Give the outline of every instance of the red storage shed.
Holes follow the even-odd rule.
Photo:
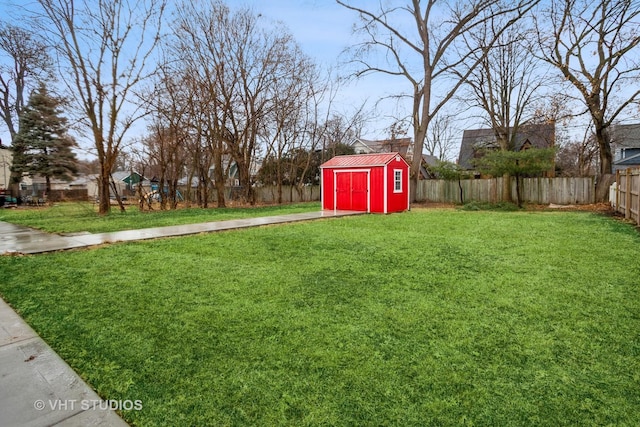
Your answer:
[[[333,158],[321,165],[322,208],[330,210],[351,210],[381,213],[388,213],[408,210],[410,201],[409,182],[409,165],[401,155],[395,153],[381,153],[339,156]]]

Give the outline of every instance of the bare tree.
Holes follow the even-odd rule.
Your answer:
[[[455,130],[453,124],[454,116],[442,110],[432,119],[424,144],[424,147],[427,154],[438,158],[438,160],[443,161],[447,160],[450,156],[456,144],[454,140],[454,134]]]
[[[414,0],[403,5],[396,5],[380,2],[377,10],[353,6],[346,0],[336,0],[341,5],[359,14],[361,24],[357,29],[366,39],[354,48],[354,60],[360,67],[357,77],[374,72],[405,78],[412,88],[409,96],[412,100],[411,115],[414,145],[412,166],[412,199],[415,200],[415,190],[419,176],[424,143],[430,122],[437,113],[455,94],[470,74],[476,69],[488,48],[493,47],[496,38],[532,8],[539,0],[521,0],[509,2],[498,0],[473,0],[466,2],[442,2],[435,0]],[[464,36],[476,31],[498,17],[503,18],[504,26],[495,32],[495,38],[479,46],[472,47],[464,43]],[[382,55],[374,56],[370,54],[382,50]]]
[[[146,108],[151,121],[148,128],[150,133],[144,140],[147,150],[156,169],[159,187],[158,192],[161,210],[167,209],[167,203],[171,209],[176,209],[178,202],[178,181],[183,175],[187,157],[187,145],[192,136],[189,119],[190,105],[188,101],[189,95],[189,87],[180,74],[164,63],[158,67],[158,71],[154,77],[155,83],[145,96],[147,100]]]
[[[191,4],[182,3],[174,24],[173,33],[168,45],[169,54],[175,65],[172,72],[183,82],[184,100],[187,109],[186,114],[191,136],[188,142],[188,150],[192,155],[190,160],[188,176],[189,192],[187,199],[190,200],[190,191],[193,180],[197,177],[197,199],[200,206],[208,206],[209,169],[213,167],[213,179],[218,207],[225,207],[225,157],[227,150],[226,141],[230,134],[226,126],[228,116],[233,110],[233,100],[222,96],[220,90],[222,79],[219,69],[225,65],[213,62],[221,48],[215,34],[217,25],[228,10],[222,3],[212,3],[208,8],[200,9]]]
[[[273,100],[272,120],[268,120],[262,136],[266,141],[266,152],[263,172],[269,171],[271,177],[275,178],[278,194],[278,202],[282,203],[282,184],[286,182],[290,185],[290,193],[292,197],[294,189],[302,197],[304,185],[315,183],[320,159],[323,152],[320,148],[326,141],[330,127],[328,117],[332,114],[335,96],[340,85],[339,81],[333,79],[329,71],[325,76],[309,58],[296,48],[291,51],[291,65],[297,72],[289,74],[274,87]]]
[[[161,210],[165,210],[167,206],[172,209],[176,209],[178,202],[178,182],[184,171],[184,166],[187,158],[184,130],[175,126],[175,123],[169,124],[161,121],[156,118],[149,126],[149,134],[144,138],[143,143],[149,158],[150,165],[158,172],[158,195]]]
[[[299,159],[294,154],[309,153],[305,149],[308,127],[312,125],[309,116],[314,107],[311,103],[314,98],[314,88],[317,75],[314,65],[298,48],[293,53],[298,57],[292,57],[292,65],[299,72],[286,75],[278,82],[278,86],[272,87],[273,107],[271,113],[271,118],[262,122],[263,129],[260,133],[261,137],[265,142],[266,148],[265,158],[274,159],[277,191],[277,203],[283,203],[282,187],[285,173],[291,186],[297,181],[298,165],[292,159],[302,160],[305,156]],[[285,159],[289,159],[289,164],[285,165]]]
[[[495,47],[488,49],[488,54],[479,56],[480,64],[467,79],[467,86],[470,90],[471,105],[481,109],[488,124],[494,130],[497,142],[501,150],[513,150],[516,136],[520,126],[528,124],[535,114],[538,101],[546,79],[539,60],[530,54],[523,44],[527,39],[529,32],[520,25],[514,25],[496,38],[494,25],[490,25],[482,32],[469,35],[473,46],[482,46],[487,40],[495,41]]]
[[[224,143],[224,151],[231,156],[237,167],[239,181],[245,201],[253,203],[252,173],[255,168],[256,152],[260,145],[263,131],[274,124],[264,124],[273,119],[273,112],[277,104],[282,105],[282,97],[275,97],[280,93],[287,93],[298,72],[297,66],[302,66],[299,49],[288,31],[279,25],[268,27],[262,25],[263,18],[246,8],[232,11],[220,1],[214,1],[205,6],[183,3],[178,9],[175,27],[176,53],[189,68],[191,75],[200,82],[209,99],[206,116],[211,121],[206,130],[216,144]]]
[[[38,80],[45,80],[49,78],[52,65],[45,43],[32,31],[0,21],[0,59],[5,56],[6,60],[0,62],[0,116],[12,139],[12,143],[19,131],[19,117],[25,106],[25,99],[30,87],[35,88]],[[11,181],[12,191],[17,194],[18,185],[22,177],[19,172],[12,172]]]
[[[93,140],[101,168],[99,183],[99,214],[106,214],[110,211],[109,190],[110,173],[126,135],[136,121],[142,117],[141,110],[134,105],[136,88],[155,71],[148,66],[160,36],[160,24],[165,7],[165,0],[106,0],[98,2],[63,0],[37,0],[43,12],[44,29],[48,34],[59,55],[61,71],[73,101],[79,112],[79,118]]]
[[[351,146],[355,139],[361,137],[364,125],[369,114],[363,110],[366,105],[362,104],[354,112],[340,114],[334,111],[329,110],[331,113],[324,121],[318,131],[318,136],[321,148],[321,153],[320,164],[331,158],[344,153],[342,153],[344,147]]]
[[[553,0],[537,23],[537,37],[541,58],[556,68],[562,75],[577,91],[593,123],[595,136],[599,149],[601,175],[610,174],[612,170],[612,156],[608,129],[616,118],[626,111],[628,107],[640,100],[640,91],[637,87],[640,64],[640,34],[637,29],[640,24],[640,4],[636,1],[603,0],[596,2],[584,0]]]
[[[225,165],[226,146],[223,137],[225,133],[219,118],[220,109],[215,89],[215,77],[211,75],[207,63],[203,64],[204,73],[199,69],[192,56],[185,63],[183,80],[187,93],[186,99],[188,127],[190,136],[187,140],[186,150],[190,154],[187,165],[188,165],[189,200],[191,200],[190,192],[196,179],[196,201],[199,207],[208,207],[211,187],[215,186],[216,193],[217,207],[221,208],[226,206],[225,196],[226,172],[225,168],[230,166],[229,162]],[[213,166],[213,182],[210,173]]]
[[[503,151],[514,151],[520,128],[530,123],[535,114],[547,78],[541,66],[542,62],[528,51],[526,44],[531,33],[520,21],[505,31],[500,30],[505,26],[490,21],[487,26],[474,33],[465,36],[469,41],[470,46],[486,46],[479,54],[475,54],[480,64],[467,79],[466,86],[469,90],[466,98],[470,106],[479,108],[482,112],[482,116],[494,133],[498,147]],[[502,196],[504,200],[511,200],[511,179],[506,174],[503,178]],[[494,42],[493,49],[486,45]],[[499,30],[502,34],[496,35]]]
[[[560,145],[556,158],[556,165],[558,172],[561,176],[577,177],[593,176],[597,173],[598,159],[598,148],[593,135],[591,135],[583,140],[570,142]]]

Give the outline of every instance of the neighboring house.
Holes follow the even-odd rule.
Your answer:
[[[94,199],[98,197],[99,192],[98,187],[99,174],[80,174],[71,181],[66,181],[55,178],[51,179],[51,190],[87,190],[87,194],[90,199]],[[118,192],[121,196],[126,195],[132,195],[137,189],[138,183],[142,182],[145,191],[150,191],[151,182],[136,172],[119,171],[112,174]],[[22,195],[36,196],[41,197],[45,192],[46,187],[45,178],[41,176],[29,177],[31,176],[24,176],[20,186]]]
[[[354,154],[364,154],[398,152],[406,159],[410,159],[412,156],[412,138],[402,138],[379,140],[369,140],[357,138],[350,144],[354,149]]]
[[[236,161],[232,159],[230,155],[226,154],[222,156],[222,167],[226,176],[225,187],[236,187],[240,186],[240,179],[238,167]],[[254,182],[260,169],[262,166],[262,161],[257,159],[251,161],[249,168],[249,172],[251,177],[251,181]],[[213,165],[209,167],[208,174],[211,182],[215,183],[215,166]]]
[[[458,162],[461,167],[467,170],[474,170],[473,163],[474,159],[480,158],[486,150],[498,150],[499,146],[493,129],[475,129],[473,130],[465,130],[463,134]],[[555,123],[541,124],[521,126],[515,138],[515,142],[514,151],[519,151],[526,150],[530,148],[547,148],[555,146]],[[552,177],[554,173],[553,167],[547,174]]]
[[[628,124],[626,125],[612,125],[610,133],[611,139],[611,146],[613,158],[612,170],[614,174],[619,170],[624,170],[630,168],[636,168],[640,167],[640,124]]]
[[[118,188],[118,189],[123,188],[129,191],[135,191],[139,183],[146,180],[142,175],[134,171],[116,171],[112,173],[113,180]]]
[[[10,180],[11,172],[10,168],[12,163],[12,153],[9,147],[5,146],[0,143],[0,189],[8,189]]]
[[[40,176],[36,176],[32,178],[28,177],[23,178],[21,185],[22,190],[21,192],[22,196],[33,200],[46,197],[49,201],[70,200],[81,200],[94,199],[93,194],[89,192],[91,187],[90,183],[95,181],[94,188],[97,195],[97,181],[94,175],[88,175],[82,174],[69,181],[53,178],[50,180],[51,192],[47,194],[46,187],[46,181],[44,177]]]
[[[98,194],[98,174],[79,174],[74,180],[69,182],[57,180],[52,181],[52,190],[87,190],[87,196],[91,199],[95,199]]]
[[[432,172],[432,168],[438,165],[439,161],[438,157],[432,155],[426,154],[422,154],[422,163],[420,169],[420,179],[434,179],[435,177],[434,173]]]
[[[232,159],[230,155],[226,154],[222,156],[222,169],[226,172],[224,172],[226,180],[225,187],[236,187],[240,186],[240,175],[236,161]],[[249,171],[252,181],[254,180],[262,166],[262,162],[259,160],[252,160]],[[210,165],[208,171],[208,177],[211,183],[215,183],[215,165]],[[189,181],[189,177],[185,176],[178,180],[178,185],[183,186],[187,186]],[[196,188],[198,185],[198,175],[194,174],[191,180],[191,188]]]
[[[380,140],[368,140],[357,138],[350,144],[354,149],[355,154],[377,154],[393,152],[401,154],[407,162],[411,162],[413,155],[413,143],[411,138],[404,138]],[[427,154],[422,154],[422,164],[420,170],[420,179],[432,179],[433,175],[430,171],[430,167],[436,166],[439,160],[437,157]]]
[[[223,171],[226,171],[226,181],[225,186],[230,187],[235,187],[239,186],[239,173],[237,163],[228,155],[223,155],[222,160],[222,165]],[[209,169],[209,176],[211,181],[215,183],[215,166],[212,165]]]

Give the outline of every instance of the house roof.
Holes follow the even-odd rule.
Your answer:
[[[614,165],[619,166],[633,166],[640,165],[640,153],[629,157],[623,158],[614,162]]]
[[[142,180],[146,180],[146,178],[142,176],[142,175],[135,171],[131,172],[132,171],[116,171],[111,174],[115,182],[122,181],[127,183],[128,184],[132,175],[136,175],[142,179]]]
[[[623,125],[611,125],[611,142],[614,146],[625,148],[640,148],[640,124],[627,124]]]
[[[131,172],[127,171],[116,171],[111,174],[113,178],[114,181],[123,181],[131,175]]]
[[[403,157],[397,152],[393,152],[389,153],[376,153],[339,156],[334,157],[320,166],[322,168],[344,168],[370,166],[384,166],[396,159],[396,156],[406,163]]]
[[[423,163],[429,166],[436,166],[440,160],[435,156],[427,154],[424,154],[422,155]]]
[[[440,160],[435,156],[427,154],[423,154],[422,157],[423,161],[420,167],[420,173],[422,178],[425,179],[433,178],[433,176],[427,169],[427,167],[437,166]]]
[[[406,138],[400,138],[380,140],[369,140],[358,138],[352,142],[351,146],[353,146],[359,143],[366,147],[369,153],[382,153],[397,152],[404,156],[406,156],[413,140],[408,137]]]
[[[478,150],[489,148],[497,148],[498,144],[496,140],[494,129],[474,129],[472,130],[465,130],[463,134],[458,161],[460,166],[469,169],[473,167],[472,162]],[[515,151],[520,151],[527,141],[530,143],[531,147],[540,148],[547,148],[554,145],[555,137],[555,123],[541,124],[521,126],[515,137]]]
[[[97,175],[88,175],[80,174],[72,181],[68,183],[68,185],[73,186],[85,186],[90,182],[95,182]]]

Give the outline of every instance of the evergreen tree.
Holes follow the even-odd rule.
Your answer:
[[[49,94],[44,84],[40,84],[38,88],[31,93],[28,103],[20,116],[20,129],[14,141],[14,154],[12,171],[23,175],[35,176],[39,175],[45,178],[47,194],[51,189],[50,179],[55,178],[70,181],[77,172],[77,159],[72,149],[76,144],[73,138],[68,135],[67,119],[61,115],[61,100]]]

